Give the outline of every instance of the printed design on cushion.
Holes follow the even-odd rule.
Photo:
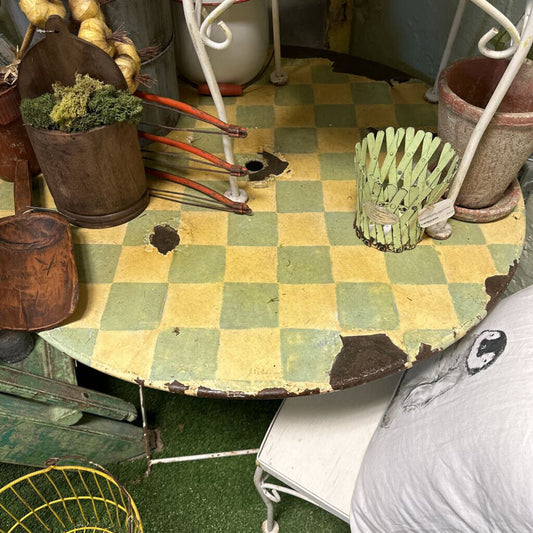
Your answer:
[[[440,354],[434,368],[433,376],[409,380],[408,372],[404,376],[403,380],[399,386],[394,397],[381,422],[381,427],[389,428],[400,411],[412,411],[424,408],[431,402],[449,391],[465,378],[472,376],[492,365],[504,351],[507,344],[507,336],[503,330],[485,330],[477,335],[472,335],[473,339],[468,338],[458,344],[451,354],[447,352]]]

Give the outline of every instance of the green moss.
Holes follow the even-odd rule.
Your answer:
[[[87,131],[92,128],[106,125],[110,125],[119,122],[126,122],[134,124],[138,124],[141,120],[143,108],[141,100],[125,91],[119,91],[112,86],[108,85],[100,90],[94,92],[88,100],[86,108],[87,112],[85,116],[81,117],[73,123],[71,131]]]
[[[87,102],[93,93],[105,87],[105,84],[101,81],[94,79],[87,75],[76,74],[76,80],[74,86],[64,86],[57,82],[52,85],[54,95],[56,100],[56,104],[50,114],[51,120],[59,125],[60,130],[65,131],[72,131],[73,124],[81,117],[84,117],[87,113]]]
[[[53,94],[47,93],[33,99],[24,99],[21,103],[21,114],[25,123],[29,124],[38,129],[58,129],[51,119],[50,114],[56,102],[55,98]]]
[[[119,91],[114,87],[85,75],[77,74],[74,86],[68,87],[57,83],[53,85],[53,94],[45,94],[37,98],[22,100],[21,111],[24,121],[39,129],[58,130],[69,133],[76,132],[85,132],[97,127],[123,122],[138,124],[142,117],[142,101],[126,91]]]

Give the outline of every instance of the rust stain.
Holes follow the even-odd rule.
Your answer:
[[[196,390],[196,396],[199,397],[215,399],[229,399],[227,398],[236,399],[245,399],[250,396],[243,392],[239,391],[223,391],[202,386],[199,386]]]
[[[426,359],[438,352],[439,350],[435,350],[429,345],[422,343],[420,344],[418,355],[417,353],[416,360],[412,362],[414,363]],[[454,330],[454,337],[456,336],[456,332]]]
[[[266,388],[258,391],[257,396],[258,399],[275,399],[285,397],[288,395],[288,391],[284,388]]]
[[[386,334],[375,334],[358,336],[341,337],[343,345],[342,349],[336,357],[330,372],[330,385],[334,390],[338,390],[368,382],[402,370],[407,360],[407,354],[395,345]]]
[[[199,386],[193,394],[198,397],[217,399],[248,399],[271,400],[293,397],[313,395],[322,393],[321,388],[307,389],[296,392],[290,391],[284,388],[268,388],[260,390],[256,393],[252,393],[240,391],[223,391],[202,386]],[[181,393],[185,392],[189,387],[177,382],[170,384],[166,384],[167,388],[172,392]]]
[[[187,390],[189,389],[189,386],[185,385],[181,383],[176,380],[173,381],[165,384],[169,391],[170,392],[178,394],[182,394]]]
[[[508,275],[497,275],[486,278],[485,283],[485,289],[490,299],[485,307],[488,313],[495,305],[507,287],[515,272],[518,266],[518,261],[514,260],[513,264],[509,268]]]
[[[306,396],[318,394],[321,392],[320,388],[309,389],[305,389],[299,392],[291,392],[286,389],[282,388],[266,388],[259,391],[256,395],[257,399],[264,399],[268,400],[284,398],[293,397]]]

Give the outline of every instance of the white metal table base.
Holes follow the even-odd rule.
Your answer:
[[[250,449],[221,452],[217,452],[205,454],[198,454],[186,456],[181,456],[165,458],[152,459],[150,445],[150,440],[146,412],[144,393],[144,387],[142,383],[138,382],[140,403],[144,441],[145,445],[145,458],[147,462],[147,468],[145,472],[145,477],[149,476],[152,470],[152,466],[156,464],[165,464],[203,460],[220,458],[233,457],[245,455],[257,455],[259,449]]]

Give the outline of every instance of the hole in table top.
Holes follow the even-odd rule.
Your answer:
[[[258,160],[251,160],[247,162],[246,161],[245,166],[249,172],[254,173],[252,172],[257,172],[264,169],[264,163]]]
[[[180,242],[180,238],[176,229],[166,223],[162,225],[156,225],[153,229],[153,233],[150,235],[149,240],[150,244],[154,246],[161,254],[165,255],[176,248]]]

